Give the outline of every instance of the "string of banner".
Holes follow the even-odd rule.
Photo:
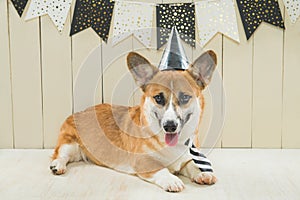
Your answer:
[[[233,0],[204,0],[192,3],[182,3],[160,4],[124,1],[96,0],[76,0],[71,26],[70,36],[71,36],[90,27],[107,43],[110,27],[112,23],[112,17],[114,14],[112,43],[116,44],[132,34],[143,44],[147,47],[150,47],[153,23],[153,16],[156,11],[157,42],[157,49],[164,45],[167,41],[171,28],[175,25],[182,39],[191,46],[195,47],[195,42],[196,26],[198,29],[199,42],[202,47],[206,45],[211,38],[217,33],[221,33],[234,40],[239,42],[239,36],[235,8]],[[239,11],[247,39],[249,39],[258,27],[263,21],[273,25],[285,29],[284,24],[278,2],[277,0],[236,0]],[[27,20],[48,14],[60,33],[63,29],[71,5],[72,0],[31,0],[25,18]],[[300,0],[283,0],[292,23],[295,23],[300,14]],[[11,0],[18,13],[21,17],[26,6],[29,0]]]

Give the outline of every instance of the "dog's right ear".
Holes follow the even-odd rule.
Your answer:
[[[127,57],[127,63],[129,71],[131,72],[138,86],[139,86],[144,90],[145,85],[152,79],[155,74],[159,71],[158,68],[157,68],[150,64],[150,62],[142,56],[134,52],[130,52]]]

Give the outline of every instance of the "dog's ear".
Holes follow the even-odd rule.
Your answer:
[[[157,68],[150,64],[150,62],[142,56],[134,52],[130,52],[127,57],[127,63],[129,71],[131,72],[138,86],[140,86],[143,90],[144,88],[144,87],[153,77],[159,70]]]
[[[212,76],[217,64],[217,59],[216,54],[212,51],[210,50],[204,53],[195,60],[193,64],[189,67],[188,71],[190,74],[195,80],[202,90],[203,89],[209,84],[209,83],[212,77]]]

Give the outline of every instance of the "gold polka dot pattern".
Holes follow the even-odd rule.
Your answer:
[[[66,19],[68,15],[72,0],[46,0],[48,1],[40,0],[31,0],[30,3],[25,19],[27,20],[30,19],[48,14],[51,19],[59,31],[60,33],[63,29],[65,24]]]
[[[170,33],[173,26],[176,26],[181,38],[187,43],[194,47],[195,47],[195,5],[192,3],[179,3],[175,4],[158,4],[156,9],[156,13],[157,19],[156,18],[157,26],[157,50],[166,43]]]
[[[232,0],[224,0],[220,1],[200,1],[195,4],[196,16],[198,16],[196,19],[198,30],[200,46],[202,47],[206,45],[218,32],[222,33],[230,38],[234,39],[235,41],[239,42],[239,37],[237,24],[235,8]]]
[[[283,28],[284,28],[284,24],[280,10],[279,5],[277,0],[237,0],[237,2],[239,10],[242,20],[247,39],[249,39],[254,32],[257,28],[263,21],[278,27]]]
[[[11,0],[11,1],[18,13],[20,17],[21,17],[28,1],[29,0]]]
[[[109,32],[112,16],[114,6],[114,2],[109,0],[77,0],[75,6],[75,8],[72,22],[71,26],[71,30],[70,34],[71,36],[87,28],[92,27],[97,34],[107,43]]]
[[[300,1],[298,0],[284,0],[284,3],[289,16],[292,23],[295,23],[299,17],[300,15]]]
[[[150,47],[151,41],[151,35],[152,31],[151,29],[153,21],[154,6],[150,4],[144,3],[140,3],[125,1],[123,2],[118,0],[115,4],[114,13],[114,18],[113,37],[112,41],[114,45],[115,44],[121,41],[125,38],[132,34],[142,43],[147,47]]]

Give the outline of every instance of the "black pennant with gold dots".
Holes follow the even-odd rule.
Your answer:
[[[284,25],[278,2],[277,0],[237,0],[237,4],[239,9],[240,14],[243,24],[247,39],[248,40],[258,27],[263,21],[275,26],[277,26],[281,28],[285,28]]]
[[[75,5],[75,9],[71,26],[71,30],[70,34],[71,36],[81,31],[90,27],[92,27],[97,34],[107,43],[109,32],[112,16],[114,6],[114,2],[109,0],[77,0]]]
[[[11,1],[18,13],[20,17],[21,17],[28,1],[29,0],[11,0]]]
[[[195,47],[195,5],[192,3],[179,3],[175,4],[158,4],[156,9],[157,35],[157,50],[166,43],[170,33],[173,26],[175,26],[180,34],[181,39],[182,39],[193,47]]]

